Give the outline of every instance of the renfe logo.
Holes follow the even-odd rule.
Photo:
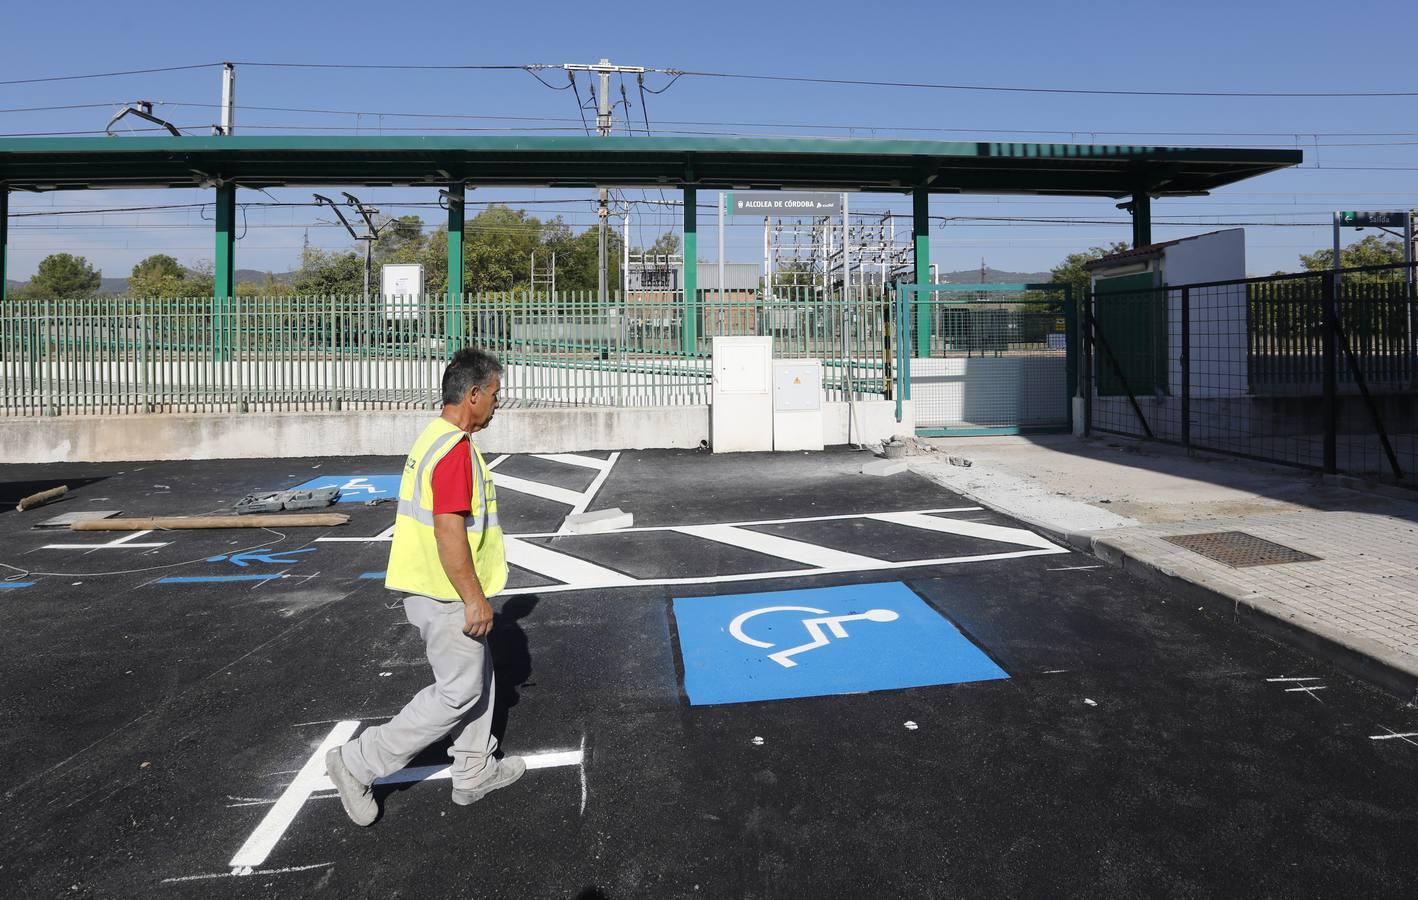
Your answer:
[[[685,674],[685,690],[693,706],[840,694],[1008,678],[1007,674],[948,621],[901,582],[763,593],[675,599],[673,605]]]

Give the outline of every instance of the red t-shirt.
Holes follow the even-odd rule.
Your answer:
[[[434,514],[448,513],[466,516],[470,514],[473,494],[472,460],[469,441],[463,438],[436,465],[432,475],[433,505]]]

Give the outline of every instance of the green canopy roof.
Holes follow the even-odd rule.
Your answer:
[[[229,182],[244,187],[343,185],[432,185],[582,187],[695,186],[701,188],[858,190],[892,192],[924,186],[932,193],[1026,193],[1123,197],[1144,191],[1155,196],[1196,194],[1302,162],[1300,151],[1278,150],[972,142],[752,138],[584,137],[469,137],[237,136],[34,138],[0,139],[0,180],[13,190],[67,190],[151,187],[208,187]]]

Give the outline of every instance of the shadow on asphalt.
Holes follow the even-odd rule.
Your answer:
[[[519,622],[533,611],[541,600],[536,594],[510,596],[496,615],[488,640],[492,654],[497,688],[493,715],[492,732],[500,744],[503,740],[511,708],[518,704],[520,697],[519,688],[527,683],[532,673],[532,665],[527,636]]]
[[[1073,457],[1191,480],[1258,495],[1265,498],[1319,511],[1373,512],[1418,522],[1418,490],[1409,498],[1359,490],[1325,483],[1320,473],[1308,469],[1229,456],[1221,452],[1199,449],[1189,452],[1181,447],[1122,436],[1095,434],[1088,438],[1081,439],[1068,435],[1029,436],[1024,439],[1038,447]],[[989,462],[989,445],[982,443],[978,452],[966,454],[982,462]],[[962,443],[957,452],[965,452],[969,446]]]

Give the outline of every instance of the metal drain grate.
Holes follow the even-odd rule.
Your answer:
[[[1242,532],[1228,531],[1165,537],[1166,541],[1231,567],[1236,568],[1314,561],[1321,558]]]

